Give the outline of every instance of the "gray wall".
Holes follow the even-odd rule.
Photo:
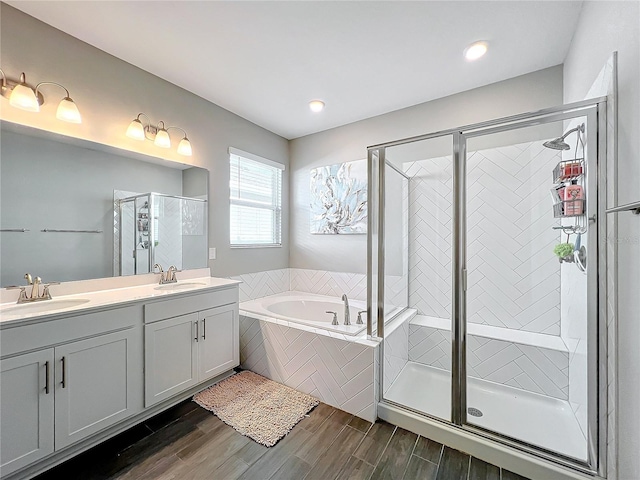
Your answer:
[[[113,274],[113,189],[141,192],[153,191],[182,196],[182,170],[140,161],[43,138],[39,138],[3,130],[1,139],[0,188],[0,225],[4,228],[25,228],[31,230],[26,233],[2,233],[0,251],[1,278],[0,285],[22,285],[25,271],[40,276],[46,281],[64,281],[108,277]],[[102,234],[42,233],[43,228],[57,229],[102,230]]]
[[[291,189],[290,267],[361,273],[366,272],[366,236],[352,236],[313,235],[309,234],[309,172],[311,168],[365,158],[367,146],[412,136],[562,104],[562,66],[556,66],[504,81],[368,119],[326,131],[292,140],[290,144],[291,171],[290,175]]]
[[[3,71],[13,79],[24,71],[29,82],[52,81],[64,84],[82,113],[83,124],[75,125],[56,120],[55,113],[60,94],[53,86],[44,90],[46,101],[39,115],[9,107],[3,99],[1,117],[5,120],[133,151],[206,168],[210,171],[209,198],[209,246],[217,248],[217,260],[208,262],[214,275],[222,276],[287,267],[289,262],[288,235],[288,169],[284,171],[283,192],[283,248],[231,250],[229,246],[229,165],[227,149],[231,146],[289,165],[287,140],[201,98],[43,23],[1,2],[0,7],[0,53]],[[145,112],[156,122],[162,120],[185,129],[191,141],[194,153],[191,158],[177,155],[175,147],[169,150],[155,147],[151,141],[141,142],[125,137],[127,126],[139,112]],[[180,139],[172,137],[174,143]]]
[[[620,205],[640,200],[640,3],[636,1],[620,2],[585,2],[571,46],[564,64],[564,101],[569,102],[582,99],[613,51],[618,51],[618,178],[614,180],[618,188],[618,201]],[[622,480],[636,480],[640,471],[640,403],[640,347],[640,295],[640,218],[629,213],[620,213],[618,217],[618,238],[613,239],[618,245],[618,353],[618,403],[617,407],[618,427],[618,478]]]

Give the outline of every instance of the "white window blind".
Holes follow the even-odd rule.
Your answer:
[[[261,161],[260,157],[230,148],[230,242],[232,247],[269,246],[281,245],[281,222],[282,172],[284,166],[268,160]]]

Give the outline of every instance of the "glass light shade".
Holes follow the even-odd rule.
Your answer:
[[[309,106],[312,111],[317,113],[323,110],[325,106],[324,102],[323,102],[319,100],[314,100],[310,102],[309,101]]]
[[[60,103],[57,109],[56,117],[60,120],[72,123],[81,124],[81,116],[79,111],[76,105],[71,98],[65,97]]]
[[[480,41],[473,44],[466,48],[464,52],[465,58],[470,61],[478,59],[486,53],[488,48],[488,44],[484,41]]]
[[[131,138],[138,140],[145,140],[145,134],[143,125],[139,119],[134,119],[130,124],[127,130],[126,135]]]
[[[180,142],[177,149],[177,153],[181,155],[188,156],[192,156],[192,148],[190,142],[187,137],[184,137]]]
[[[164,129],[158,129],[154,142],[155,145],[162,148],[170,148],[171,144],[170,138],[168,132]]]
[[[11,106],[27,111],[34,112],[40,112],[40,106],[36,97],[34,90],[25,84],[20,83],[13,88],[9,101]]]

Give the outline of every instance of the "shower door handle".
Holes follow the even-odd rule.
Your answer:
[[[467,277],[467,270],[466,268],[462,270],[462,286],[464,291],[466,292],[468,288]]]

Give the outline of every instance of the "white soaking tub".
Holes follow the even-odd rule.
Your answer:
[[[299,292],[286,292],[282,294],[274,295],[242,303],[241,310],[251,313],[284,320],[351,336],[359,335],[366,330],[366,313],[362,314],[363,325],[356,325],[358,312],[366,310],[365,302],[349,299],[351,325],[344,325],[344,303],[338,298]],[[336,312],[339,325],[332,325],[333,314],[325,313],[328,311]]]

